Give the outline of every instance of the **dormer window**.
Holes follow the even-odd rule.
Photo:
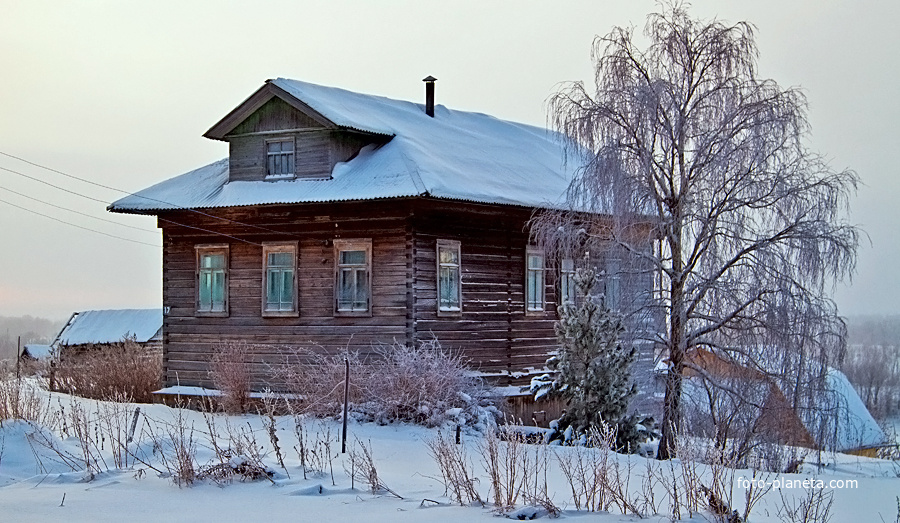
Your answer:
[[[295,177],[294,156],[294,142],[293,138],[266,140],[266,179],[291,178]]]

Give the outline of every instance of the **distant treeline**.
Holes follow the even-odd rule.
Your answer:
[[[842,368],[872,414],[880,419],[897,416],[900,411],[900,315],[888,316],[859,316],[847,318],[848,338],[848,348]]]
[[[871,315],[869,316],[851,316],[846,318],[848,331],[848,345],[900,345],[900,315]]]
[[[66,320],[53,320],[26,315],[17,317],[5,316],[0,316],[0,359],[15,357],[18,339],[20,336],[22,345],[29,343],[51,343],[64,324]]]

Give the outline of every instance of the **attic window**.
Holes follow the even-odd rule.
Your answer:
[[[293,178],[295,174],[294,159],[294,141],[292,137],[286,139],[268,140],[266,143],[266,178],[270,179],[287,178]]]

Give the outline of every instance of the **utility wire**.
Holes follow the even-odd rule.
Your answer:
[[[6,171],[38,182],[62,191],[88,199],[97,202],[109,205],[109,202],[79,193],[53,184],[38,178],[10,169],[0,166],[0,170]]]
[[[146,242],[131,239],[111,234],[75,224],[26,208],[2,199],[0,199],[0,203],[4,203],[11,206],[55,221],[81,229],[110,237],[117,239],[159,248],[163,247],[161,245],[153,244]]]
[[[73,195],[108,205],[108,202],[74,191],[58,186],[35,177],[33,177],[17,171],[0,166],[0,170],[7,171],[33,180]],[[158,219],[177,225],[229,238],[254,245],[261,246],[261,243],[254,242],[223,233],[197,227],[185,225],[171,220],[163,219],[158,217]],[[41,214],[22,207],[19,207],[20,208],[27,210],[36,214]],[[145,243],[140,241],[125,239],[139,243]],[[51,218],[64,223],[69,223],[56,219],[51,217]],[[92,230],[84,227],[76,226],[83,229]],[[15,205],[5,201],[3,202],[18,207]],[[109,236],[114,236],[106,233],[100,233]],[[0,154],[6,154],[1,152],[0,152]]]
[[[0,155],[15,159],[33,166],[53,172],[69,178],[110,190],[116,191],[128,195],[163,204],[173,208],[170,210],[183,210],[193,212],[208,217],[236,224],[258,229],[277,234],[293,236],[292,234],[234,220],[205,213],[196,209],[181,206],[165,201],[137,194],[132,192],[102,184],[57,170],[28,160],[2,151],[0,151]],[[46,182],[12,170],[0,167],[2,169],[38,181],[52,185]],[[108,204],[108,202],[102,202]]]
[[[232,236],[219,232],[213,231],[206,229],[194,226],[183,224],[159,217],[156,218],[161,221],[173,224],[174,225],[209,233],[227,237],[238,241],[258,246],[262,246],[261,243],[251,241]]]
[[[160,233],[156,230],[150,230],[143,228],[129,225],[119,222],[102,218],[85,213],[69,208],[51,203],[28,195],[2,186],[0,186],[0,190],[4,190],[28,199],[56,208],[80,215],[100,221],[113,224],[118,226],[125,227],[147,233],[156,234]]]

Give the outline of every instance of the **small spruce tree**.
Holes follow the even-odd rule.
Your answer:
[[[556,372],[553,376],[546,374],[532,381],[531,389],[536,399],[546,396],[557,396],[565,399],[567,403],[566,411],[558,421],[556,438],[567,439],[586,433],[590,428],[604,424],[615,426],[620,436],[616,445],[625,450],[631,450],[639,436],[635,426],[641,421],[634,416],[626,416],[629,400],[638,392],[631,380],[630,368],[637,356],[635,348],[623,348],[618,341],[624,330],[622,320],[604,305],[602,297],[591,293],[598,277],[592,269],[579,269],[575,275],[575,282],[580,300],[576,305],[562,305],[559,310],[560,317],[555,326],[560,345],[559,353],[547,361],[548,368]]]

